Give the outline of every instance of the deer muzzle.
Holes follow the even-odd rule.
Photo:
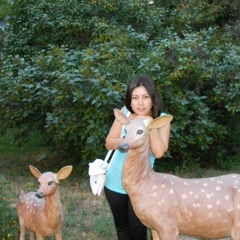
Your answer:
[[[130,148],[129,144],[125,142],[120,142],[118,146],[118,149],[122,152],[127,152]]]
[[[43,198],[44,196],[44,194],[43,193],[38,191],[37,193],[36,191],[36,196],[39,198]]]

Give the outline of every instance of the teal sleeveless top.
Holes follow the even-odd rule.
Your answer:
[[[111,161],[112,161],[109,169],[108,170],[108,174],[107,179],[105,185],[107,188],[113,191],[124,194],[127,194],[122,185],[122,174],[124,163],[127,155],[127,151],[126,153],[122,153],[121,151],[117,149],[114,157]],[[155,158],[151,151],[150,152],[150,162],[152,167],[154,166]],[[124,137],[125,135],[125,125],[123,130],[122,133],[121,137]],[[125,111],[124,113],[126,116],[129,111],[128,111],[125,106]],[[163,115],[165,114],[160,114]]]

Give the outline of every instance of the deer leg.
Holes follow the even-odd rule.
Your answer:
[[[62,240],[61,232],[55,235],[55,240]]]
[[[158,230],[157,231],[158,235],[160,240],[177,240],[178,238],[179,232],[178,227],[171,223],[169,223],[165,226],[160,226],[162,227]]]
[[[41,235],[36,233],[36,240],[44,240],[44,237]]]
[[[20,236],[19,240],[25,240],[26,229],[25,226],[21,225],[20,226]]]
[[[233,226],[231,236],[233,240],[240,240],[240,217],[239,220],[237,224],[239,225],[237,226]]]
[[[159,236],[157,232],[158,231],[152,230],[151,229],[152,235],[152,239],[155,240],[159,240]]]
[[[231,236],[233,240],[240,240],[240,193],[240,189],[239,191],[238,189],[239,193],[236,194],[235,201],[236,201],[235,204],[234,215],[234,219],[232,228],[231,232]]]
[[[30,232],[30,240],[34,240],[35,238],[34,237],[34,233],[32,232]]]

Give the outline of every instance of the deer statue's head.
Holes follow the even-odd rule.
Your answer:
[[[123,114],[120,110],[116,109],[114,109],[114,114],[116,118],[122,125],[126,125],[126,141],[122,141],[119,145],[119,149],[123,152],[127,151],[131,148],[137,148],[143,145],[147,140],[149,132],[153,129],[156,129],[161,128],[165,126],[171,122],[173,118],[171,115],[167,115],[161,116],[155,119],[151,119],[153,118],[149,116],[139,116],[132,120]]]

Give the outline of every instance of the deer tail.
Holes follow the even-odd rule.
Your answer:
[[[22,200],[24,195],[24,191],[22,189],[21,192],[19,196],[19,199]]]

